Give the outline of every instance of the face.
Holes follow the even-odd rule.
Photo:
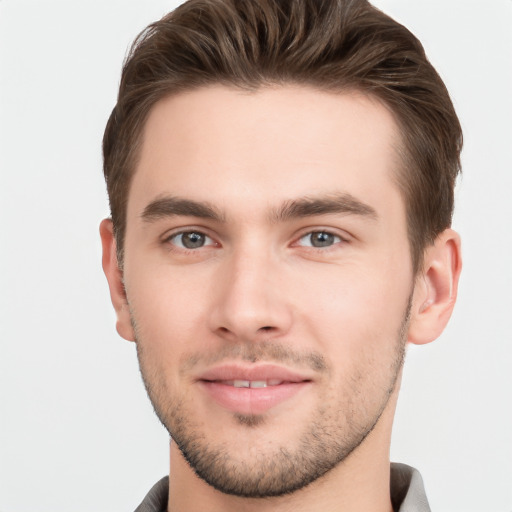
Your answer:
[[[121,331],[136,339],[142,375],[157,414],[197,474],[220,491],[243,496],[273,496],[299,489],[338,465],[364,441],[386,409],[400,371],[406,337],[413,280],[403,200],[395,184],[397,128],[390,113],[377,101],[359,94],[332,94],[299,87],[264,88],[252,94],[218,86],[169,97],[156,105],[148,119],[139,160],[128,200],[124,276],[129,315],[120,319]]]

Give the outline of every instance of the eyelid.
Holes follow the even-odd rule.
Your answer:
[[[184,233],[196,232],[204,235],[210,238],[214,239],[215,237],[211,234],[211,230],[205,227],[194,225],[185,225],[183,226],[175,227],[167,230],[159,237],[162,242],[168,241],[171,238]]]
[[[313,227],[302,228],[294,238],[294,241],[292,245],[296,244],[304,237],[313,233],[326,233],[334,236],[340,238],[342,242],[349,243],[353,237],[346,232],[332,227],[315,226]]]

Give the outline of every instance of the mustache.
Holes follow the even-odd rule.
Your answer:
[[[234,361],[254,363],[260,362],[271,363],[279,363],[298,368],[306,368],[311,369],[318,373],[327,373],[330,367],[326,359],[321,353],[313,351],[299,351],[290,347],[275,341],[251,341],[232,344],[222,346],[214,351],[188,354],[184,354],[180,367],[182,373],[187,373],[197,366],[209,366],[228,361]]]

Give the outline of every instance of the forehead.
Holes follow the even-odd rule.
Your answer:
[[[386,186],[389,194],[397,194],[394,178],[398,160],[395,148],[399,140],[398,128],[391,113],[377,100],[357,92],[331,93],[310,88],[287,86],[262,88],[253,93],[221,86],[213,86],[168,97],[156,104],[148,117],[144,130],[140,156],[130,191],[128,211],[142,211],[146,203],[161,194],[178,195],[201,201],[219,202],[225,207],[254,205],[258,201],[267,205],[307,194],[341,192],[375,202]]]

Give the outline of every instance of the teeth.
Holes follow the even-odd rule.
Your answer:
[[[249,388],[250,386],[250,381],[244,380],[234,380],[233,382],[233,386],[237,388]]]
[[[282,383],[283,381],[276,379],[271,379],[267,381],[256,381],[242,380],[226,381],[226,384],[231,385],[237,388],[265,388],[268,386],[276,386]]]
[[[251,381],[250,386],[252,388],[266,388],[267,386],[267,382],[265,381]]]

